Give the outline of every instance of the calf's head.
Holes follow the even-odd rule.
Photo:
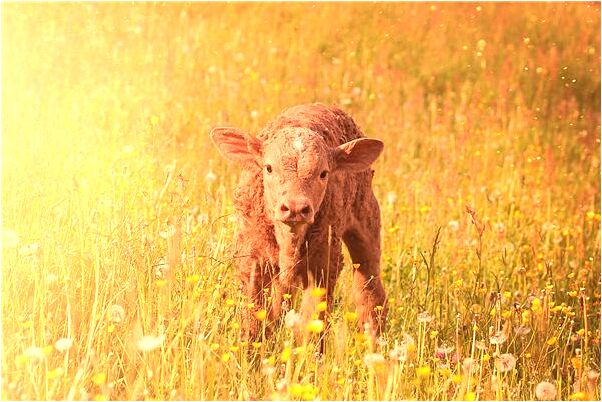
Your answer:
[[[304,232],[308,225],[312,224],[320,208],[329,184],[330,177],[338,171],[352,172],[365,170],[376,160],[383,148],[383,143],[379,140],[367,138],[359,138],[336,147],[328,147],[321,136],[310,129],[297,127],[288,127],[279,130],[263,143],[239,130],[232,128],[215,128],[211,133],[211,137],[223,156],[230,160],[263,170],[263,190],[266,214],[273,222],[278,232],[284,229],[297,234]]]

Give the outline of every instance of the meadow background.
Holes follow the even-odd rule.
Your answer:
[[[3,4],[2,15],[2,399],[481,399],[600,399],[600,3],[430,3],[176,4],[141,3]],[[281,322],[274,337],[250,344],[240,337],[241,313],[245,308],[232,262],[233,219],[231,198],[239,170],[221,159],[207,137],[212,126],[232,125],[254,132],[287,106],[316,101],[338,104],[352,116],[366,134],[386,141],[384,155],[376,162],[374,188],[381,205],[383,224],[382,270],[390,308],[387,331],[376,345],[355,330],[354,307],[348,290],[350,263],[339,283],[324,355],[315,354],[315,342],[295,343],[290,328]]]

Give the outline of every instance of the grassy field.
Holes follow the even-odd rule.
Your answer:
[[[410,399],[433,400],[600,399],[600,5],[582,3],[494,4],[490,3],[238,4],[2,4],[2,399]],[[384,222],[382,267],[390,308],[386,334],[375,345],[355,329],[349,258],[338,286],[324,355],[317,354],[315,342],[295,343],[291,329],[282,322],[272,338],[249,344],[240,337],[241,315],[248,303],[242,298],[232,259],[234,229],[232,194],[240,170],[220,159],[207,134],[213,126],[232,125],[254,132],[287,106],[317,101],[341,105],[368,135],[385,140],[385,152],[375,165],[375,189]]]

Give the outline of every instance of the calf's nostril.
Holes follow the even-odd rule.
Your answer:
[[[288,212],[289,210],[290,209],[286,206],[288,205],[282,204],[280,208],[281,211],[284,212]]]
[[[309,214],[311,209],[309,209],[311,208],[307,205],[303,207],[300,212],[304,215],[308,215]]]

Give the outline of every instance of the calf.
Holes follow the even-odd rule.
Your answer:
[[[244,292],[250,300],[244,327],[250,337],[258,336],[260,325],[254,314],[260,309],[267,308],[271,321],[281,314],[284,296],[299,288],[303,289],[302,316],[306,321],[315,310],[315,287],[326,288],[322,299],[331,309],[335,284],[343,266],[342,242],[348,249],[354,264],[352,292],[355,300],[360,329],[368,328],[372,336],[380,334],[386,314],[385,293],[380,276],[380,217],[379,206],[370,186],[374,172],[370,167],[382,151],[383,143],[379,140],[364,137],[352,118],[338,108],[317,103],[292,107],[270,122],[254,137],[234,128],[215,128],[210,135],[223,156],[242,165],[243,170],[233,199],[239,220],[236,244],[237,265]],[[267,303],[267,292],[263,289],[272,289],[271,303]]]

